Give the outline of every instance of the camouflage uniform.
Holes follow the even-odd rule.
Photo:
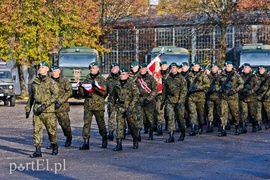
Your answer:
[[[188,100],[188,96],[185,97],[185,101],[184,108],[185,106],[184,113],[184,118],[186,122],[186,127],[188,128],[190,125],[189,113]],[[189,72],[189,71],[184,72],[183,70],[181,73],[181,74],[186,80],[187,81],[188,81],[188,77],[187,79]]]
[[[220,124],[220,111],[221,113],[220,104],[220,99],[218,95],[218,91],[217,91],[219,88],[218,82],[219,78],[219,74],[217,73],[213,73],[211,72],[208,76],[208,77],[210,81],[210,87],[208,91],[206,93],[206,101],[207,107],[208,113],[207,111],[208,127],[207,132],[209,133],[213,132],[213,125],[214,117],[216,117],[219,124]]]
[[[251,120],[252,124],[253,127],[252,132],[256,132],[257,108],[257,97],[256,93],[259,87],[259,85],[256,76],[251,72],[248,74],[242,73],[241,76],[244,82],[244,88],[239,92],[240,108],[241,116],[240,123],[241,128],[242,126],[241,133],[245,133],[247,132],[246,128],[246,124],[248,117],[249,116]]]
[[[209,89],[210,85],[210,83],[209,78],[202,72],[198,72],[193,71],[189,72],[187,77],[188,81],[187,80],[188,86],[188,104],[190,115],[190,121],[192,125],[190,135],[196,135],[195,130],[196,132],[196,127],[197,115],[198,113],[198,121],[199,126],[198,130],[200,134],[202,133],[203,129],[204,118],[205,108],[205,92]],[[197,82],[194,84],[194,80],[196,80],[197,77]],[[196,87],[192,87],[192,83],[195,86]]]
[[[116,107],[112,105],[112,102],[110,102],[110,96],[115,85],[119,80],[119,74],[116,74],[110,73],[106,80],[107,96],[108,100],[108,104],[107,109],[109,118],[108,123],[108,125],[109,133],[114,131],[115,129],[115,121],[116,111]]]
[[[142,109],[142,115],[143,119],[139,119],[137,128],[143,129],[142,128],[143,123],[145,123],[149,125],[150,132],[149,133],[149,139],[153,139],[152,134],[153,136],[154,122],[154,112],[153,114],[154,107],[154,103],[157,92],[157,85],[156,81],[153,76],[151,76],[148,72],[144,75],[139,74],[137,79],[136,82],[137,86],[139,90],[139,102]],[[145,84],[145,88],[139,81],[142,80]],[[146,92],[148,91],[144,89],[148,87],[150,90],[150,92]],[[149,103],[145,104],[146,100]]]
[[[243,87],[243,80],[240,75],[233,70],[229,72],[225,70],[221,73],[220,77],[219,82],[220,91],[219,89],[219,95],[221,99],[221,124],[224,132],[225,126],[227,125],[229,110],[234,120],[234,123],[236,127],[236,135],[239,135],[239,127],[240,117],[239,112],[240,114],[239,101],[239,97],[238,93]],[[228,84],[227,88],[222,89],[224,85],[226,88],[225,83],[229,75],[232,75],[229,82],[226,84]]]
[[[263,109],[266,114],[266,116],[265,129],[269,129],[270,123],[270,87],[270,79],[268,75],[264,74],[265,75],[260,75],[259,78],[258,82],[259,84],[259,88],[257,91],[257,98],[258,102],[257,113],[257,118],[258,122],[262,121],[262,115]]]
[[[39,75],[39,76],[35,78],[31,86],[29,97],[27,104],[25,108],[26,113],[30,112],[33,105],[34,105],[33,110],[34,115],[33,118],[33,125],[34,129],[33,133],[34,139],[34,146],[37,147],[41,147],[42,143],[43,130],[43,126],[45,126],[48,132],[49,139],[52,145],[56,145],[57,143],[57,126],[55,114],[54,115],[55,109],[55,104],[54,104],[58,97],[59,91],[58,87],[56,82],[49,77],[48,75],[44,76]],[[40,114],[36,111],[40,106],[45,105],[46,109]]]
[[[88,140],[88,142],[84,143],[89,145],[89,140],[91,133],[91,126],[93,115],[95,116],[97,124],[98,124],[99,132],[102,137],[102,142],[104,143],[107,139],[107,134],[105,122],[104,117],[105,106],[104,103],[104,98],[106,94],[106,82],[104,77],[98,72],[98,73],[94,75],[92,74],[91,73],[87,75],[85,80],[84,80],[83,84],[89,84],[93,86],[90,87],[92,87],[90,92],[83,88],[83,85],[79,87],[79,94],[85,98],[84,105],[84,123],[82,135],[84,139],[84,140]],[[108,144],[103,144],[102,147],[105,148],[108,146],[106,145]],[[92,85],[96,82],[97,84],[98,82],[98,86],[96,85]],[[80,149],[84,149],[83,147]]]
[[[175,120],[178,120],[178,124],[180,124],[180,127],[182,139],[178,139],[182,141],[184,140],[186,126],[185,125],[184,117],[182,112],[184,112],[184,107],[185,99],[187,92],[187,83],[184,77],[178,73],[174,74],[170,73],[164,84],[164,99],[166,103],[166,112],[168,115],[168,130],[170,133],[170,138],[165,142],[172,142],[174,141],[173,134],[175,130]]]
[[[59,108],[55,110],[55,114],[61,127],[64,134],[67,138],[71,138],[72,136],[71,126],[70,121],[69,115],[70,107],[68,101],[68,100],[72,95],[72,87],[70,83],[67,79],[60,76],[60,77],[55,79],[53,78],[57,83],[58,85],[59,91],[58,95],[59,95],[57,100],[58,100],[60,106]],[[56,103],[57,105],[57,102]]]

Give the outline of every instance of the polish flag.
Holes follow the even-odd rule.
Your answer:
[[[161,57],[159,57],[163,54],[160,54],[158,55],[149,63],[147,67],[148,69],[149,74],[151,74],[155,79],[157,83],[158,89],[158,93],[161,93],[162,91],[162,76],[160,70],[160,65]]]

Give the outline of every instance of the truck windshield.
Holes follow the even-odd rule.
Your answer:
[[[164,54],[162,55],[161,56],[161,61],[167,61],[168,66],[169,65],[173,62],[177,63],[179,65],[183,63],[181,62],[189,62],[189,58],[188,55],[174,54]],[[153,57],[152,55],[152,61],[156,56],[155,54]]]
[[[269,66],[270,62],[270,52],[246,52],[240,55],[240,65],[244,63],[248,63],[252,66],[258,66],[260,65]]]
[[[0,71],[0,79],[11,79],[11,73],[8,71]]]
[[[87,67],[88,69],[89,64],[94,61],[95,61],[95,56],[93,55],[81,55],[75,54],[77,55],[62,55],[59,59],[59,67],[77,67],[81,68],[82,67]]]

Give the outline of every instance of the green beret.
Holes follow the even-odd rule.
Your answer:
[[[54,65],[49,69],[52,71],[58,69],[60,69],[58,65]]]
[[[38,69],[40,66],[47,66],[49,69],[50,67],[49,63],[48,63],[44,61],[42,63],[41,61],[38,65]]]
[[[193,65],[200,65],[199,61],[195,61],[194,60]]]
[[[126,68],[121,68],[119,72],[122,73],[123,72],[127,72],[128,74],[129,70]]]
[[[119,63],[115,62],[113,64],[112,62],[110,68],[112,68],[116,66],[120,67],[119,66]]]
[[[211,67],[218,66],[216,62],[213,62],[211,65]]]
[[[261,64],[258,68],[259,70],[264,68],[265,70],[266,68],[266,67],[262,65]]]
[[[141,66],[141,68],[146,68],[148,64],[146,63],[142,63]]]
[[[189,62],[184,62],[180,65],[185,66],[189,66],[188,63]]]
[[[136,61],[135,61],[131,63],[130,68],[135,67],[133,66],[138,66],[138,62]]]
[[[162,61],[161,60],[160,65],[167,64],[167,61]]]
[[[90,69],[92,66],[98,66],[97,62],[91,62],[89,66]]]
[[[174,66],[178,67],[178,65],[174,62],[173,61],[170,65],[171,67]]]
[[[227,61],[226,60],[225,65],[233,64],[232,61]]]
[[[244,63],[243,65],[244,67],[247,66],[251,67],[252,66],[248,63]]]
[[[178,65],[178,67],[179,69],[183,67],[182,64],[180,65]]]

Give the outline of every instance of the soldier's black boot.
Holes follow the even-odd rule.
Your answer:
[[[130,135],[131,133],[130,128],[128,126],[126,133],[126,135]]]
[[[113,141],[114,139],[114,131],[109,131],[109,133],[107,137],[110,141]]]
[[[222,131],[222,127],[221,124],[218,124],[218,132],[221,132]]]
[[[255,124],[253,121],[252,126],[252,131],[254,134],[257,130],[256,122]]]
[[[158,125],[157,128],[157,132],[158,133],[154,134],[158,136],[163,135],[162,125]]]
[[[100,148],[107,148],[108,143],[107,138],[107,136],[103,136],[105,137],[102,137],[102,147]]]
[[[66,138],[65,147],[69,147],[71,144],[72,140],[72,136]]]
[[[153,130],[150,130],[149,132],[149,136],[148,140],[153,140]]]
[[[269,129],[269,125],[270,123],[269,122],[265,122],[265,129],[268,130]]]
[[[51,144],[47,146],[46,149],[51,149],[52,148]]]
[[[139,147],[138,143],[138,139],[137,138],[133,138],[133,149],[138,149]]]
[[[191,126],[191,132],[188,134],[191,136],[195,136],[196,134],[196,126],[197,125],[193,124]]]
[[[220,137],[222,137],[227,135],[226,132],[226,127],[225,126],[221,126],[221,132],[217,135]]]
[[[126,139],[126,130],[124,128],[123,132],[124,130],[123,135],[124,135],[123,139]]]
[[[230,120],[227,121],[226,130],[230,130],[231,128],[231,124]]]
[[[242,126],[241,133],[247,133],[246,124],[245,122],[242,123],[241,121],[240,126],[241,128]]]
[[[51,144],[52,146],[52,153],[50,154],[54,155],[57,155],[58,153],[58,144],[57,143],[55,144]]]
[[[164,142],[169,143],[173,143],[174,141],[174,132],[169,132],[169,138]]]
[[[257,131],[261,131],[262,130],[261,123],[262,122],[258,122]]]
[[[184,141],[185,137],[185,130],[181,130],[181,134],[179,138],[178,137],[178,141]]]
[[[203,132],[203,124],[199,124],[198,129],[198,134],[202,134]]]
[[[144,125],[144,134],[148,134],[148,126],[145,122]]]
[[[117,144],[115,148],[114,147],[113,151],[122,151],[122,139],[117,139]]]
[[[138,129],[138,138],[137,138],[140,143],[141,140],[141,129]]]
[[[212,133],[213,131],[213,126],[212,122],[209,122],[207,127],[207,131],[205,132],[209,133]]]
[[[78,148],[81,150],[89,150],[89,137],[88,139],[84,139],[84,145],[83,143],[82,147]]]
[[[235,135],[240,135],[241,133],[240,126],[239,125],[235,125]]]
[[[31,155],[30,156],[31,158],[42,157],[41,149],[40,145],[39,147],[36,147],[36,151]]]

